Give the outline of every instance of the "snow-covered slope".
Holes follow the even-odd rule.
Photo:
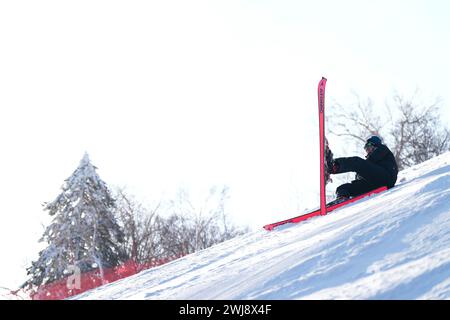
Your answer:
[[[159,267],[85,293],[76,298],[91,299],[450,299],[450,152],[400,173],[396,187],[382,194],[335,211],[324,217],[317,217],[297,225],[290,225],[268,232],[262,229],[231,240]],[[271,221],[261,221],[261,225]]]

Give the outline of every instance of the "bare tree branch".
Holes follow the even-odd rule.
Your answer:
[[[359,96],[355,93],[356,104],[345,108],[337,103],[332,110],[331,115],[327,118],[331,134],[351,140],[364,142],[369,135],[376,135],[384,137],[385,142],[389,143],[400,169],[425,161],[450,149],[450,130],[444,127],[440,121],[440,112],[441,99],[437,98],[434,102],[427,104],[419,103],[419,90],[416,90],[410,99],[406,99],[396,92],[393,96],[390,103],[386,103],[386,114],[375,115],[372,100],[362,101]]]

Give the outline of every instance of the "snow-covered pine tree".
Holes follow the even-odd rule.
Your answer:
[[[115,203],[106,184],[100,178],[96,172],[96,167],[91,164],[88,154],[86,153],[74,173],[67,179],[62,187],[62,192],[53,202],[44,204],[45,208],[53,218],[52,222],[46,229],[41,240],[48,243],[48,247],[39,253],[39,258],[27,270],[30,277],[26,284],[32,287],[44,285],[67,276],[68,268],[78,268],[82,273],[98,268],[103,276],[103,269],[116,266],[124,262],[127,258],[120,248],[119,243],[123,241],[123,234],[114,216]]]

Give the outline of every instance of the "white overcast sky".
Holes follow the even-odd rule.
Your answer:
[[[318,203],[317,84],[322,76],[328,77],[326,103],[337,101],[345,105],[353,91],[364,97],[371,97],[378,106],[395,90],[406,95],[419,88],[426,97],[441,97],[446,109],[450,102],[450,44],[450,2],[445,0],[321,1],[233,1],[113,1],[23,1],[0,1],[0,185],[1,203],[0,248],[3,254],[16,257],[8,270],[29,259],[26,255],[42,233],[41,222],[45,220],[41,204],[56,197],[64,180],[71,174],[87,150],[103,181],[112,186],[125,184],[140,198],[150,202],[170,196],[181,186],[200,196],[212,185],[226,185],[230,187],[229,211],[236,223],[257,228],[275,219],[289,216],[301,209]]]

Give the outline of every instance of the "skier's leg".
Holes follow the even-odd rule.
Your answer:
[[[385,169],[379,166],[359,157],[349,157],[347,158],[338,158],[334,160],[337,165],[337,169],[336,173],[356,172],[360,176],[362,177],[376,187],[386,185],[389,183],[390,179],[389,175]]]
[[[345,183],[336,188],[336,197],[339,198],[347,198],[351,196],[352,196],[351,188],[352,189],[351,183]]]
[[[365,180],[355,180],[350,183],[346,183],[336,188],[336,196],[337,198],[344,197],[354,197],[363,194],[372,190],[376,188],[376,187],[369,183]]]

